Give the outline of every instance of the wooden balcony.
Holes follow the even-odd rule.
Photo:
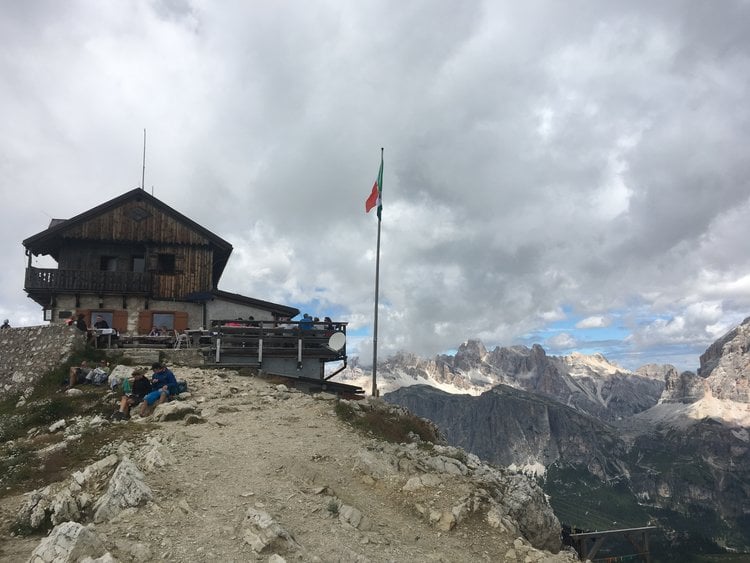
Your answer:
[[[149,294],[151,290],[151,276],[147,273],[100,271],[67,270],[55,269],[43,269],[31,267],[26,269],[24,290],[30,295],[34,294],[69,293],[94,293],[99,295],[110,294]]]

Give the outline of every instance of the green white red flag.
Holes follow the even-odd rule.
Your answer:
[[[383,158],[381,154],[381,162],[378,175],[371,192],[365,203],[365,209],[367,214],[373,207],[377,206],[377,214],[379,219],[381,219],[382,205],[383,170]]]

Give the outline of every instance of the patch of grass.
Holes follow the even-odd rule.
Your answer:
[[[0,483],[8,485],[23,481],[29,478],[32,466],[38,463],[34,450],[26,445],[14,443],[6,446],[0,447]]]
[[[139,436],[151,430],[151,426],[144,424],[114,424],[98,428],[93,428],[65,448],[41,457],[37,455],[36,448],[31,446],[30,442],[23,443],[19,440],[9,444],[0,445],[0,498],[6,496],[44,486],[50,483],[65,479],[74,471],[102,458],[100,451],[103,446],[118,440],[138,441]],[[58,442],[63,439],[62,434],[54,435]]]
[[[336,414],[339,418],[345,422],[351,423],[357,418],[357,414],[353,406],[347,403],[344,403],[340,401],[337,401],[334,409]]]
[[[36,452],[42,448],[53,445],[64,439],[62,434],[49,434],[46,427],[61,419],[70,420],[77,416],[109,416],[115,407],[106,387],[82,386],[76,388],[83,392],[79,395],[68,395],[61,393],[63,379],[67,377],[70,365],[79,365],[84,358],[92,364],[104,357],[103,351],[88,351],[93,353],[75,355],[66,363],[47,372],[25,403],[18,405],[19,396],[9,397],[0,402],[0,496],[44,485],[65,478],[74,469],[98,459],[97,451],[105,444],[120,437],[130,437],[145,430],[141,425],[116,425],[86,430],[80,438],[63,449],[40,456]]]
[[[404,414],[398,413],[388,410],[375,409],[358,411],[349,403],[338,401],[335,406],[335,413],[342,421],[346,422],[358,430],[366,433],[370,433],[383,440],[394,443],[409,443],[413,441],[411,434],[417,435],[424,442],[439,442],[440,438],[436,433],[434,426],[428,422],[410,413]]]

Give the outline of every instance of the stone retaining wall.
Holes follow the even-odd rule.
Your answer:
[[[63,325],[43,325],[39,326],[14,328],[0,330],[0,399],[17,394],[29,396],[36,382],[44,373],[67,360],[76,347],[85,345],[85,338],[76,328]]]

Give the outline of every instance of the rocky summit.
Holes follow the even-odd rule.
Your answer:
[[[0,499],[0,561],[61,562],[202,561],[339,562],[441,561],[574,562],[576,554],[560,549],[560,525],[537,482],[521,472],[489,465],[473,454],[440,441],[427,442],[414,435],[403,443],[391,443],[366,432],[371,420],[397,420],[411,416],[404,408],[373,399],[349,402],[324,393],[313,393],[228,370],[175,369],[191,391],[159,407],[150,417],[111,422],[99,416],[78,416],[31,429],[25,438],[15,439],[15,448],[34,449],[40,464],[52,459],[49,453],[78,449],[84,437],[119,428],[121,437],[103,444],[89,463],[71,468],[64,479]]]

